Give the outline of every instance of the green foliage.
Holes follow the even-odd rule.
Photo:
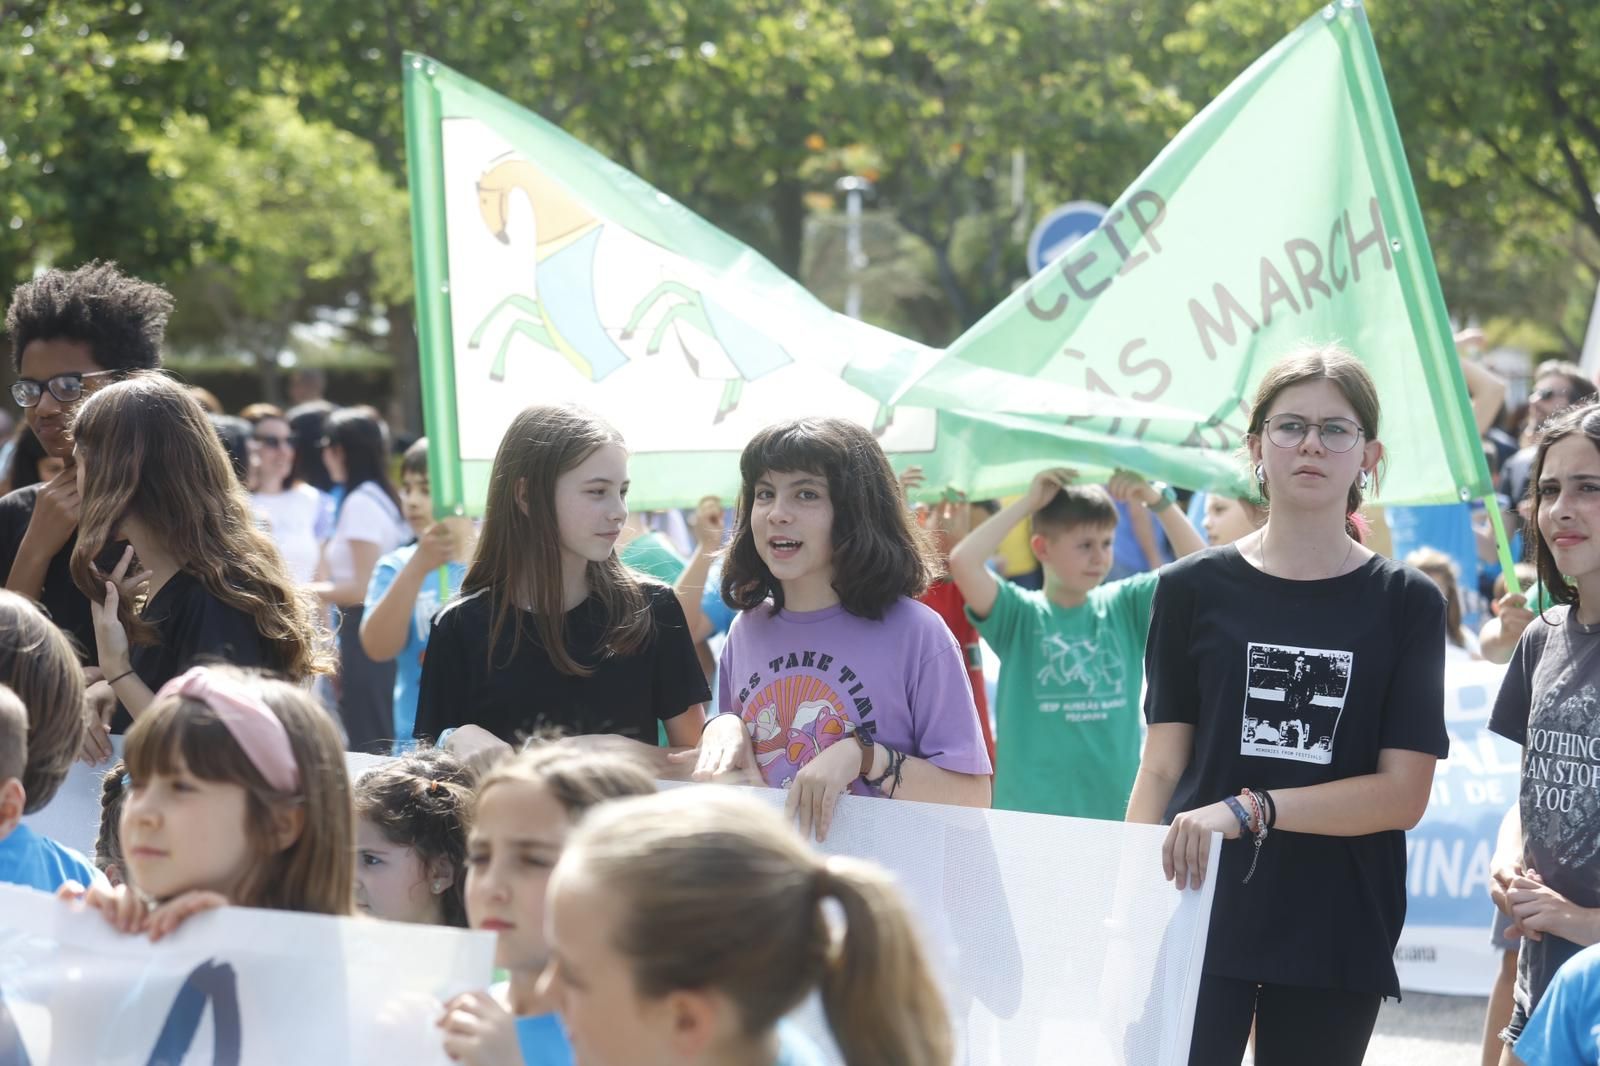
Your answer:
[[[412,360],[400,65],[404,50],[424,51],[550,118],[804,278],[837,307],[843,300],[840,176],[872,177],[865,309],[874,321],[933,343],[948,341],[1002,298],[1023,275],[1022,239],[1039,212],[1067,198],[1111,199],[1127,186],[1193,114],[1313,8],[1254,0],[999,0],[964,5],[935,0],[399,0],[69,0],[15,0],[0,7],[0,284],[23,279],[40,264],[105,256],[174,287],[181,303],[173,334],[181,347],[274,357],[295,321],[336,321],[350,338],[392,354],[404,380]],[[1534,320],[1574,347],[1600,267],[1600,112],[1600,5],[1559,0],[1373,0],[1371,19],[1452,312],[1488,318]],[[1015,159],[1022,159],[1025,183],[1012,186]]]

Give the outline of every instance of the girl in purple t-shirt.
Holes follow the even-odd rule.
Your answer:
[[[805,833],[824,839],[840,792],[976,806],[990,805],[990,768],[960,648],[938,614],[916,601],[933,573],[929,548],[911,522],[888,460],[870,432],[844,419],[803,419],[767,428],[751,440],[741,456],[742,488],[734,537],[723,568],[722,597],[742,612],[731,628],[719,663],[722,713],[704,728],[695,776],[708,779],[735,771],[758,772],[769,786],[790,789],[785,811]]]

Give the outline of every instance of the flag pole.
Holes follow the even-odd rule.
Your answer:
[[[1508,593],[1520,594],[1522,590],[1517,576],[1508,538],[1504,526],[1497,497],[1492,494],[1484,498],[1484,500],[1496,539],[1499,558]]]

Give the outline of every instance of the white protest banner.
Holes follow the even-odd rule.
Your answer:
[[[1519,746],[1488,731],[1486,724],[1506,668],[1486,662],[1450,661],[1446,670],[1446,723],[1450,738],[1450,757],[1437,765],[1429,805],[1420,824],[1407,834],[1408,913],[1395,958],[1402,988],[1409,991],[1476,996],[1486,995],[1493,984],[1500,960],[1489,939],[1495,909],[1487,894],[1489,868],[1501,819],[1518,797],[1521,753]]]
[[[281,1066],[304,1063],[382,1063],[388,1066],[447,1066],[436,1023],[445,998],[491,982],[493,935],[452,929],[231,907],[194,916],[161,943],[114,931],[101,915],[27,888],[0,885],[0,1061],[12,1066],[211,1063],[215,1066]]]
[[[867,858],[889,869],[907,894],[944,985],[958,1037],[957,1062],[969,1066],[1070,1063],[1076,1066],[1185,1066],[1215,881],[1208,877],[1202,890],[1178,892],[1162,877],[1160,857],[1164,828],[844,795],[822,852]],[[833,1050],[820,1009],[813,1001],[797,1019],[818,1044]],[[781,809],[786,794],[773,789],[750,789],[752,796]]]

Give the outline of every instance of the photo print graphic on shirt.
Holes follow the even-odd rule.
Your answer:
[[[1348,692],[1353,657],[1352,652],[1268,644],[1250,643],[1247,648],[1247,688],[1243,712],[1240,754],[1318,764],[1330,764],[1339,720]]]
[[[1061,713],[1067,721],[1101,721],[1125,704],[1126,667],[1114,641],[1047,633],[1040,640],[1039,656],[1044,665],[1035,672],[1034,691],[1040,713]]]
[[[1521,807],[1527,836],[1538,840],[1543,853],[1564,869],[1590,869],[1600,854],[1600,734],[1600,690],[1590,681],[1571,687],[1576,680],[1566,670],[1532,713],[1526,735]]]

